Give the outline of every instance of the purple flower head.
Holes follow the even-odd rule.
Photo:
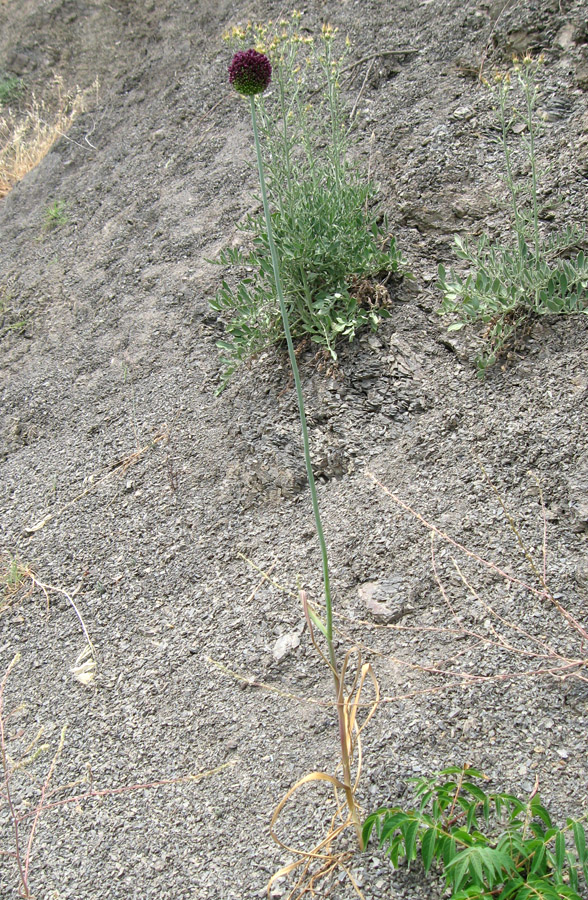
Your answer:
[[[267,56],[252,49],[245,51],[238,51],[234,56],[229,67],[229,81],[239,93],[248,96],[264,92],[271,80],[271,65]]]

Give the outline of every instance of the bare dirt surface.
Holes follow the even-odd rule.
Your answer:
[[[229,55],[220,37],[229,25],[280,16],[279,2],[93,0],[0,2],[0,67],[40,87],[58,72],[68,85],[100,83],[97,102],[0,204],[0,368],[0,549],[5,561],[16,557],[54,590],[18,593],[0,615],[0,670],[22,654],[4,689],[6,751],[17,761],[41,726],[46,750],[10,782],[19,812],[35,809],[64,725],[67,729],[49,800],[228,767],[203,779],[56,806],[39,817],[29,874],[31,894],[40,900],[232,900],[262,896],[271,874],[294,857],[273,843],[268,826],[274,807],[296,780],[312,770],[336,771],[337,741],[329,675],[312,648],[296,592],[297,580],[320,599],[320,560],[304,475],[294,394],[284,358],[275,353],[239,372],[220,398],[216,342],[223,330],[208,307],[221,273],[205,261],[235,239],[234,223],[252,206],[256,184],[248,109],[225,83]],[[475,333],[451,337],[437,313],[436,267],[451,262],[453,233],[501,235],[507,221],[489,94],[472,75],[507,64],[513,52],[546,52],[540,98],[547,117],[538,152],[552,167],[543,189],[552,227],[588,219],[588,37],[585,3],[579,0],[504,2],[449,0],[308,0],[303,21],[314,32],[327,20],[350,36],[359,65],[342,87],[358,111],[358,153],[381,184],[384,207],[415,280],[401,286],[388,322],[343,350],[339,378],[322,375],[307,359],[303,375],[343,653],[352,639],[366,645],[385,700],[363,735],[364,764],[358,797],[365,810],[409,798],[407,779],[453,763],[478,765],[497,788],[529,794],[536,785],[558,821],[586,810],[587,669],[569,663],[587,657],[577,628],[588,627],[588,317],[544,319],[484,382],[475,378]],[[372,846],[347,862],[367,899],[441,897],[440,887],[417,870],[395,872]],[[323,835],[333,813],[328,792],[314,786],[292,799],[278,827],[287,844],[308,847]],[[435,542],[436,585],[428,530],[371,481],[369,473],[438,528],[502,568],[502,575],[458,553],[466,588],[450,560],[458,552],[439,537]],[[577,623],[572,626],[542,593],[479,462],[519,525],[521,538],[542,571],[545,526],[547,583]],[[70,672],[86,642],[68,595],[75,602],[97,652],[96,678],[85,686]],[[0,896],[19,897],[15,860],[1,856]],[[57,200],[65,204],[67,223],[44,229],[45,210]],[[0,850],[15,848],[6,802],[0,820]],[[323,894],[341,900],[357,895],[338,874]],[[286,881],[273,885],[274,897],[287,897]],[[517,576],[538,593],[504,579]],[[25,849],[31,819],[21,825]],[[272,573],[273,586],[253,566]],[[558,667],[565,680],[544,673]]]

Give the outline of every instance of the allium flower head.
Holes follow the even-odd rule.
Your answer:
[[[252,49],[245,51],[238,51],[234,56],[229,67],[229,81],[239,93],[248,96],[264,92],[271,80],[271,65],[267,56]]]

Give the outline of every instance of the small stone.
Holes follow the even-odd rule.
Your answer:
[[[269,896],[272,898],[279,898],[283,897],[286,892],[285,886],[283,886],[284,878],[280,878],[275,881],[273,885]]]
[[[572,108],[570,99],[564,95],[559,96],[555,95],[549,97],[545,105],[538,109],[539,113],[544,120],[550,122],[558,121],[569,116]]]
[[[580,89],[584,90],[588,90],[588,62],[586,63],[579,63],[576,68],[575,75],[575,79]]]
[[[575,571],[575,579],[579,587],[583,588],[588,590],[588,560],[581,560],[577,565]]]
[[[371,614],[383,624],[389,624],[399,621],[411,608],[406,599],[406,592],[403,580],[400,576],[391,576],[380,582],[373,581],[362,584],[358,590],[360,599]]]
[[[457,108],[453,113],[453,118],[457,120],[468,120],[474,118],[475,112],[473,108],[469,106],[463,106]]]
[[[555,38],[555,42],[562,50],[570,50],[575,44],[575,26],[571,23],[566,23],[560,30]]]
[[[298,632],[292,631],[293,632],[288,632],[280,636],[275,643],[272,651],[272,655],[275,662],[279,662],[294,649],[296,649],[300,644],[300,636]]]

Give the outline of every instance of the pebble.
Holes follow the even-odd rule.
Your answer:
[[[453,117],[457,120],[468,120],[474,118],[475,112],[473,108],[469,106],[463,106],[458,108],[452,113]]]

